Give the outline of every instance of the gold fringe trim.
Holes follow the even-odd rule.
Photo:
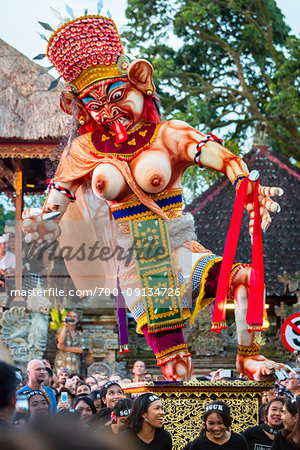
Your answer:
[[[205,267],[202,275],[201,280],[199,292],[198,296],[196,300],[195,308],[192,315],[191,316],[190,320],[190,324],[193,324],[198,313],[203,309],[209,304],[211,303],[212,299],[210,298],[204,299],[205,291],[205,286],[210,269],[214,266],[214,264],[222,260],[222,257],[217,257],[214,259],[209,261]],[[197,265],[201,259],[208,255],[205,255],[196,262],[192,271],[192,273],[190,277],[190,292],[192,292],[192,278]]]
[[[252,332],[259,332],[263,331],[263,325],[249,325],[248,327],[248,331],[249,333]]]
[[[137,319],[136,333],[143,334],[142,329],[145,325],[148,325],[148,328],[149,332],[157,332],[162,331],[165,329],[175,329],[180,327],[184,327],[184,322],[177,319],[173,321],[172,320],[164,322],[159,324],[155,328],[149,326],[147,319],[147,315],[145,312],[142,316]],[[191,316],[189,309],[184,309],[182,313],[182,319],[185,320]]]
[[[120,203],[111,206],[111,209],[113,212],[125,209],[132,206],[137,206],[141,204],[140,200],[133,194],[126,198]],[[151,199],[155,201],[159,201],[158,200],[171,198],[178,195],[182,195],[182,189],[180,188],[175,188],[171,189],[165,190],[161,193],[155,194],[148,194]]]
[[[226,321],[221,321],[223,322],[213,322],[212,324],[211,331],[218,333],[221,333],[219,332],[223,329],[226,329],[227,327]]]
[[[179,357],[188,357],[192,355],[189,352],[186,344],[179,344],[179,345],[169,348],[159,353],[155,354],[157,361],[157,366],[160,366],[165,364],[166,363]]]
[[[123,156],[118,153],[119,152],[109,153],[105,153],[100,151],[96,149],[92,141],[92,136],[93,132],[88,134],[88,138],[91,149],[90,148],[91,153],[96,155],[97,157],[101,157],[116,158],[122,161],[129,161],[131,160],[141,152],[143,151],[145,147],[150,145],[153,143],[157,136],[160,129],[161,125],[160,123],[157,123],[153,134],[149,141],[141,147],[133,151],[133,153],[127,154]],[[149,126],[153,124],[146,122],[145,122],[141,125],[145,126]],[[137,128],[133,130],[132,129],[132,133],[137,131],[139,129]],[[115,134],[114,132],[110,132],[110,133],[114,138]],[[126,133],[129,134],[131,133]]]
[[[138,221],[154,219],[153,220],[157,219],[157,215],[153,213],[150,211],[147,212],[139,213],[127,216],[116,220],[117,224],[122,224],[127,221],[132,220],[140,220]],[[172,219],[182,216],[182,203],[178,203],[162,207],[162,211],[164,211],[168,217],[170,219]],[[175,208],[169,210],[166,208]]]
[[[179,350],[187,350],[187,344],[183,343],[166,349],[158,353],[155,353],[156,359],[161,358],[164,356],[170,355],[169,354]]]
[[[237,263],[233,264],[229,280],[228,289],[228,294],[227,294],[229,299],[234,300],[234,299],[231,289],[232,291],[232,286],[233,280],[235,276],[238,272],[240,269],[242,265],[241,263]]]

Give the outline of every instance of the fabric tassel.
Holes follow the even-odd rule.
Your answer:
[[[128,339],[127,320],[126,307],[124,297],[122,293],[120,288],[120,284],[118,274],[117,275],[117,315],[118,319],[119,339],[120,345],[119,354],[126,353],[130,352],[129,351],[128,346]],[[119,273],[119,268],[118,271]]]
[[[220,272],[217,289],[213,318],[213,322],[211,330],[217,333],[220,333],[221,329],[227,328],[226,323],[226,310],[227,294],[230,275],[235,255],[240,232],[240,229],[243,215],[244,203],[244,198],[247,191],[248,183],[248,177],[242,180],[238,189],[236,195],[232,217],[227,236],[224,251]]]
[[[248,332],[261,331],[263,326],[264,304],[264,271],[263,256],[262,233],[260,215],[260,207],[258,197],[259,180],[257,180],[254,189],[254,225],[253,234],[252,255],[252,259],[250,280],[248,305],[246,321],[248,325]]]
[[[227,293],[230,275],[235,255],[240,232],[245,200],[247,193],[249,178],[247,177],[241,181],[237,192],[231,221],[225,244],[224,252],[217,289],[213,319],[211,331],[220,333],[221,329],[226,328],[226,311]],[[260,331],[263,323],[264,300],[263,302],[264,286],[262,240],[258,196],[259,178],[255,183],[253,197],[255,215],[254,222],[253,242],[252,249],[252,262],[249,291],[247,318],[248,332]]]

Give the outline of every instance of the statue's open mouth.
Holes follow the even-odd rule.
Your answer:
[[[120,144],[126,141],[128,136],[126,130],[131,126],[133,121],[131,117],[127,115],[119,114],[119,115],[110,120],[108,118],[105,122],[105,124],[112,128],[116,135],[116,144]]]

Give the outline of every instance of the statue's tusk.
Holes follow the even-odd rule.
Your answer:
[[[56,212],[44,213],[42,217],[44,221],[52,220],[58,217],[61,213],[60,211],[54,211]]]

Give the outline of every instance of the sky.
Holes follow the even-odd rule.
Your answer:
[[[72,8],[76,17],[83,15],[85,7],[89,14],[96,14],[97,10],[97,0],[65,0],[34,0],[8,0],[2,4],[0,18],[0,38],[27,56],[31,59],[39,53],[45,53],[45,46],[46,42],[39,37],[38,31],[44,34],[48,37],[51,33],[44,30],[38,23],[38,21],[49,23],[53,29],[57,28],[58,21],[50,10],[51,7],[59,11],[66,18],[65,3]],[[276,0],[294,34],[300,35],[300,0]],[[102,14],[106,15],[107,10],[109,10],[118,28],[120,28],[126,24],[125,11],[128,0],[103,0],[103,7]],[[44,65],[50,65],[46,60]]]

